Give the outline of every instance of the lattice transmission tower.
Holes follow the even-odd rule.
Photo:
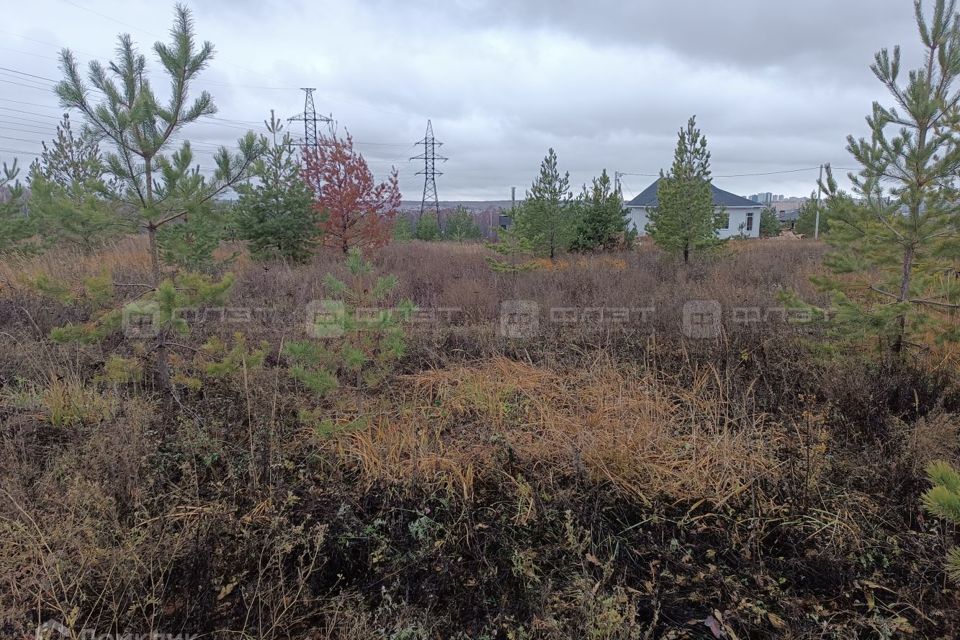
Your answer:
[[[314,102],[313,95],[315,88],[301,88],[305,93],[305,103],[303,113],[289,118],[287,122],[302,121],[304,124],[304,136],[296,145],[306,148],[316,148],[318,144],[317,122],[323,123],[329,127],[333,121],[331,117],[317,115]]]
[[[436,170],[436,161],[445,162],[448,158],[436,155],[437,148],[444,144],[435,139],[432,127],[432,122],[428,120],[425,137],[415,144],[424,146],[424,153],[410,158],[410,160],[424,159],[424,169],[415,175],[425,175],[425,180],[420,212],[420,218],[428,207],[433,208],[436,214],[438,226],[440,226],[440,213],[436,182],[436,177],[444,174]]]

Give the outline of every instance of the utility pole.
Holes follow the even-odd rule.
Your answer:
[[[615,189],[618,193],[621,188],[621,178],[624,174],[618,171],[615,171],[615,178],[614,183]]]
[[[438,228],[440,227],[440,213],[435,176],[444,175],[436,169],[436,161],[445,161],[449,158],[436,155],[436,149],[444,143],[435,140],[432,125],[432,121],[428,120],[426,131],[424,138],[415,144],[424,146],[424,152],[417,156],[411,157],[410,160],[424,159],[424,170],[416,173],[416,175],[425,175],[425,180],[420,212],[420,219],[428,206],[432,206],[436,212]]]
[[[818,188],[817,203],[815,217],[815,233],[814,237],[816,241],[819,237],[820,213],[822,190],[822,182],[824,165],[821,163],[819,170]]]
[[[332,118],[324,116],[317,116],[314,103],[313,94],[316,88],[301,88],[305,93],[305,103],[303,113],[289,118],[287,122],[302,121],[304,124],[304,135],[301,141],[295,144],[303,148],[316,148],[318,144],[317,122],[322,122],[329,126],[333,122]]]
[[[511,208],[514,209],[516,208],[516,187],[512,185],[511,190]]]

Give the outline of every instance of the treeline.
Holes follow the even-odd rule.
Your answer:
[[[203,175],[195,164],[189,141],[168,156],[140,148],[163,149],[169,141],[121,147],[119,152],[100,152],[102,137],[90,123],[77,133],[67,113],[57,127],[55,140],[47,144],[21,183],[19,164],[5,165],[0,187],[0,253],[38,253],[54,247],[74,246],[89,253],[122,235],[144,231],[149,237],[156,282],[161,278],[161,264],[197,271],[210,271],[215,265],[214,252],[224,240],[244,240],[254,258],[305,261],[318,245],[334,246],[346,253],[351,248],[373,249],[389,242],[392,223],[399,210],[400,196],[395,170],[384,182],[377,182],[349,136],[325,136],[317,148],[301,153],[272,112],[265,124],[268,135],[246,134],[234,155],[221,148],[216,157],[217,168],[213,176]],[[111,149],[127,135],[116,130]],[[231,189],[236,198],[219,198]],[[141,128],[155,128],[155,123],[142,122]]]
[[[392,223],[400,208],[400,194],[395,169],[384,182],[375,180],[363,156],[355,150],[350,135],[325,134],[316,148],[300,152],[273,113],[265,123],[266,136],[248,132],[238,140],[234,152],[222,147],[214,154],[214,171],[200,172],[189,141],[180,142],[193,124],[218,112],[212,96],[204,91],[194,96],[190,87],[214,57],[214,47],[210,42],[197,43],[189,10],[178,5],[169,43],[156,43],[153,49],[173,91],[166,102],[157,98],[148,79],[146,58],[127,35],[119,37],[117,60],[106,66],[94,61],[84,76],[70,50],[61,51],[60,64],[64,79],[54,87],[62,107],[83,117],[83,126],[78,132],[67,114],[24,177],[17,162],[6,164],[0,182],[0,252],[36,252],[69,244],[90,252],[120,235],[142,231],[149,237],[154,285],[162,280],[162,264],[208,272],[215,265],[215,251],[224,239],[244,240],[255,258],[307,259],[315,246],[328,245],[342,250],[375,248],[389,242]]]
[[[213,59],[214,45],[197,40],[189,10],[178,5],[169,43],[155,43],[153,53],[172,90],[164,101],[151,88],[146,57],[126,34],[119,38],[117,59],[109,64],[92,62],[84,75],[70,49],[60,54],[63,79],[54,87],[63,109],[83,119],[79,131],[68,114],[23,177],[18,163],[4,164],[0,184],[0,252],[35,252],[71,244],[88,252],[121,234],[139,232],[148,236],[154,289],[162,282],[165,270],[213,273],[222,239],[245,241],[254,258],[306,261],[318,246],[373,251],[396,238],[475,240],[482,235],[475,218],[465,209],[455,210],[441,226],[434,215],[398,220],[401,201],[396,170],[378,181],[348,135],[324,134],[315,148],[299,150],[273,114],[265,122],[266,134],[245,133],[232,150],[218,149],[212,172],[201,173],[186,137],[194,123],[217,112],[213,96],[191,86]],[[960,307],[960,251],[956,180],[960,172],[960,99],[954,86],[960,77],[960,25],[951,22],[955,3],[939,0],[929,21],[918,11],[918,25],[928,64],[903,77],[898,50],[878,52],[872,69],[898,107],[874,104],[869,138],[848,138],[848,149],[862,169],[851,177],[853,193],[842,192],[829,167],[822,188],[827,196],[822,206],[809,202],[798,225],[805,228],[820,215],[820,229],[833,249],[827,262],[830,273],[817,280],[858,337],[878,336],[881,347],[896,354],[926,343],[930,334],[953,340],[960,335],[955,316]],[[574,195],[568,173],[561,171],[556,153],[550,148],[525,198],[508,213],[512,224],[497,234],[500,253],[551,259],[566,251],[601,251],[630,246],[637,237],[618,187],[605,171]],[[710,194],[710,151],[694,117],[679,132],[673,165],[659,177],[658,205],[650,211],[645,231],[658,247],[686,262],[724,246],[718,235],[726,213],[715,207]],[[770,209],[760,219],[761,233],[772,236],[778,229]]]

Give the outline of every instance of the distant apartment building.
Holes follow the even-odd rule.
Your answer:
[[[746,198],[758,204],[768,205],[785,200],[783,194],[774,194],[770,192],[765,192],[751,195]]]

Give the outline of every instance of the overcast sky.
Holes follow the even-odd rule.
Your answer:
[[[257,128],[272,107],[285,118],[303,110],[303,86],[316,87],[317,110],[334,115],[340,130],[350,130],[378,178],[397,165],[405,199],[420,199],[422,165],[409,161],[429,117],[448,157],[437,184],[441,199],[508,199],[511,185],[524,193],[549,147],[556,148],[561,166],[578,186],[603,170],[653,175],[670,164],[678,130],[693,113],[709,141],[716,186],[744,195],[762,191],[806,196],[815,186],[816,169],[766,176],[723,177],[733,175],[807,169],[823,162],[852,166],[844,145],[847,133],[864,134],[864,118],[874,100],[889,102],[868,67],[879,47],[901,44],[912,67],[917,50],[912,0],[656,0],[346,0],[192,0],[197,36],[214,42],[217,56],[196,85],[213,93],[220,119],[185,129],[206,167],[215,144],[233,144],[245,127]],[[130,32],[156,68],[151,45],[166,36],[174,5],[162,1],[30,0],[5,13],[0,32],[0,159],[10,161],[16,149],[25,164],[52,133],[60,111],[49,80],[59,79],[57,56],[60,47],[70,47],[82,62],[111,59],[118,32]],[[653,178],[627,175],[623,180],[627,197],[643,189]]]

